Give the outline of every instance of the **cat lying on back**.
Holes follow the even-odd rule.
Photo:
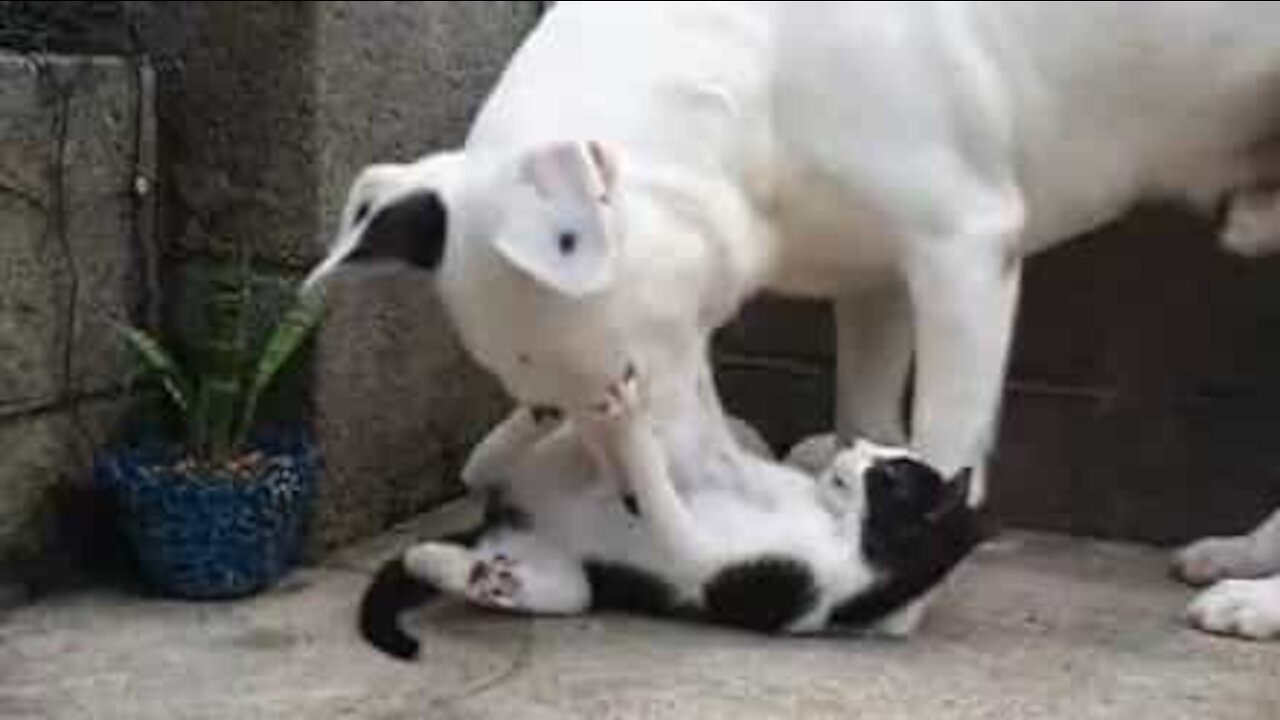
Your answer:
[[[769,633],[811,633],[839,626],[893,631],[893,615],[941,583],[981,540],[977,516],[967,503],[968,472],[948,481],[908,452],[862,442],[838,453],[816,479],[796,469],[752,455],[739,484],[678,489],[663,481],[634,489],[637,511],[629,512],[613,484],[603,480],[579,433],[570,424],[521,408],[501,424],[476,448],[463,475],[470,485],[489,491],[488,512],[478,529],[446,540],[417,544],[384,565],[366,591],[360,609],[360,630],[369,643],[404,660],[416,656],[419,644],[398,625],[401,612],[442,592],[489,609],[531,614],[568,615],[603,609],[693,618]]]

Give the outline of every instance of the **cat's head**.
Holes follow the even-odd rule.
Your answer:
[[[824,504],[840,519],[857,527],[862,560],[873,570],[874,583],[838,610],[837,619],[846,623],[871,625],[885,622],[938,584],[990,534],[983,516],[969,504],[971,473],[967,468],[949,478],[909,450],[861,441],[837,453],[829,467],[818,476],[819,492]]]
[[[931,516],[957,504],[964,504],[969,494],[971,473],[967,468],[948,480],[935,468],[906,448],[879,444],[866,440],[858,440],[851,446],[838,452],[829,465],[818,477],[819,492],[823,502],[834,513],[859,523],[867,522],[901,526],[917,526],[928,521]]]

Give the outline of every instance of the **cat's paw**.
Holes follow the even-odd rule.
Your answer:
[[[1221,580],[1256,577],[1254,551],[1254,544],[1249,536],[1206,538],[1191,544],[1176,553],[1173,560],[1172,571],[1175,577],[1192,586],[1206,586]]]
[[[1225,580],[1202,592],[1188,608],[1187,616],[1192,625],[1201,630],[1214,634],[1253,640],[1264,640],[1280,638],[1280,576],[1256,580]]]
[[[632,415],[639,409],[641,398],[639,375],[634,365],[629,364],[622,376],[607,387],[603,398],[595,403],[592,407],[593,412],[599,419],[621,419]]]
[[[516,572],[516,562],[505,556],[500,554],[484,560],[477,560],[472,567],[466,586],[466,596],[471,602],[484,607],[501,610],[515,610],[521,608],[521,584]]]

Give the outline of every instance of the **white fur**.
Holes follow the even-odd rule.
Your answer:
[[[1225,580],[1204,591],[1191,605],[1188,611],[1189,620],[1197,627],[1213,633],[1255,640],[1268,640],[1280,638],[1280,575],[1267,578],[1250,580]]]
[[[1179,552],[1175,560],[1175,569],[1184,580],[1195,585],[1204,585],[1224,579],[1252,579],[1280,573],[1280,511],[1276,511],[1250,534],[1233,537],[1207,538],[1191,545]]]
[[[623,473],[670,463],[677,480],[701,464],[733,466],[740,451],[727,431],[708,430],[694,447],[683,446],[666,427],[717,421],[715,401],[706,399],[701,359],[712,331],[761,289],[835,300],[838,311],[838,432],[895,441],[907,434],[897,407],[913,354],[917,365],[910,443],[944,471],[980,465],[993,439],[1025,258],[1113,218],[1144,197],[1168,196],[1204,205],[1231,197],[1227,245],[1253,254],[1277,247],[1275,123],[1280,117],[1280,3],[1152,2],[609,2],[558,3],[515,57],[473,126],[464,148],[394,170],[378,167],[358,182],[336,247],[317,278],[359,243],[350,208],[371,191],[382,206],[421,187],[437,189],[450,209],[448,240],[438,280],[444,301],[469,351],[523,402],[555,404],[581,417],[629,367],[638,368],[663,458],[627,456],[621,445],[601,450]],[[566,227],[580,232],[581,250],[563,258],[553,248]],[[550,185],[527,168],[552,168]],[[622,437],[633,453],[650,446]]]

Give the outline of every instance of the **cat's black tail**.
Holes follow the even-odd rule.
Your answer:
[[[400,624],[400,617],[406,610],[424,604],[440,595],[440,589],[426,580],[415,576],[406,565],[405,554],[401,553],[381,566],[366,589],[360,603],[358,618],[359,631],[367,642],[391,656],[406,661],[416,659],[420,648],[419,641],[406,632]],[[489,528],[502,524],[503,510],[500,497],[495,494],[489,498],[483,518],[473,527],[441,537],[440,542],[472,548]]]
[[[359,629],[365,640],[380,650],[398,659],[408,661],[416,658],[420,649],[419,641],[406,632],[400,624],[400,615],[407,609],[427,602],[439,594],[439,589],[427,582],[413,576],[409,571],[403,553],[385,563],[378,571],[363,595],[359,610]]]

